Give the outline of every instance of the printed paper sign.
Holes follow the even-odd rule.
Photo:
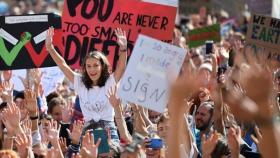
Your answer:
[[[46,30],[51,26],[55,27],[55,31],[54,44],[55,48],[60,50],[62,45],[62,39],[59,33],[59,29],[61,28],[61,20],[60,16],[53,14],[40,14],[36,15],[31,15],[9,16],[1,16],[0,19],[0,70],[17,69],[24,69],[44,67],[55,66],[54,62],[46,50],[45,46]]]
[[[171,41],[175,20],[177,7],[176,7],[144,2],[139,0],[113,0],[93,1],[81,0],[77,1],[71,0],[64,0],[63,21],[62,25],[64,34],[65,43],[64,58],[68,64],[78,69],[87,53],[93,50],[100,50],[107,56],[114,69],[118,58],[118,46],[116,42],[116,37],[114,30],[119,27],[125,30],[127,34],[128,44],[128,51],[130,54],[132,50],[139,33],[151,36],[160,40]]]
[[[122,78],[119,90],[119,95],[123,100],[141,105],[150,109],[160,112],[164,112],[168,100],[169,90],[170,83],[176,79],[179,73],[181,67],[183,63],[185,55],[185,50],[181,48],[177,47],[143,35],[139,35],[131,57],[128,64],[124,75]]]
[[[201,46],[205,44],[205,41],[209,40],[213,40],[215,42],[220,42],[221,38],[220,31],[220,24],[216,24],[202,28],[200,28],[189,31],[188,36],[189,34],[189,48],[191,48]]]

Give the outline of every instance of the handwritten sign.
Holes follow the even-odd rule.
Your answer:
[[[275,61],[280,62],[280,55],[279,51],[280,47],[280,20],[278,19],[256,14],[254,15],[253,15],[249,24],[248,29],[246,40],[246,45],[255,48],[254,50],[258,50],[254,52],[257,53],[265,53],[265,56],[272,61]]]
[[[220,24],[216,24],[202,28],[200,28],[189,31],[188,36],[189,34],[189,47],[191,48],[201,46],[205,44],[205,41],[209,40],[213,40],[215,42],[220,42],[221,38],[220,31]]]
[[[118,58],[118,46],[116,42],[116,37],[114,30],[119,27],[125,30],[127,34],[128,44],[128,50],[130,55],[139,33],[145,34],[158,39],[166,41],[171,41],[173,30],[175,23],[176,12],[177,8],[172,6],[162,5],[144,2],[139,0],[99,0],[93,1],[81,0],[77,1],[69,0],[64,0],[63,20],[62,24],[65,42],[64,58],[68,64],[75,68],[79,68],[83,59],[87,53],[93,50],[100,50],[107,56],[114,69]]]
[[[277,50],[280,50],[280,20],[278,19],[265,16],[261,15],[256,15],[256,14],[252,16],[248,29],[247,38],[247,43],[265,47]]]
[[[49,67],[47,68],[40,68],[40,71],[43,73],[42,80],[41,82],[44,89],[44,95],[46,96],[51,92],[55,91],[58,86],[62,84],[64,77],[65,77],[62,71],[57,67]],[[24,89],[24,87],[22,81],[21,82],[20,77],[22,78],[26,78],[27,71],[25,69],[21,69],[19,70],[13,70],[11,80],[13,84],[14,82],[14,89],[18,91],[23,91]]]
[[[6,16],[0,16],[0,70],[32,68],[55,66],[55,64],[48,52],[46,50],[45,46],[46,30],[52,25],[55,29],[56,35],[54,39],[54,44],[56,49],[61,46],[61,38],[58,30],[60,30],[61,26],[61,19],[59,15],[53,14],[37,14],[35,15]]]
[[[148,108],[159,112],[163,112],[167,104],[170,83],[175,80],[179,73],[181,67],[184,61],[185,53],[184,49],[177,47],[143,35],[139,35],[135,46],[124,75],[122,78],[119,90],[119,96],[124,100],[141,105]]]

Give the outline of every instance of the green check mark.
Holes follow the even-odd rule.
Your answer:
[[[19,42],[14,46],[10,52],[7,49],[5,45],[4,40],[1,36],[0,39],[0,55],[1,57],[4,61],[6,65],[11,66],[14,61],[18,55],[20,51],[24,46],[26,43],[30,41],[32,35],[28,32],[24,32],[21,36],[21,38]]]

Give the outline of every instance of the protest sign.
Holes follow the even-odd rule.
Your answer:
[[[141,1],[152,3],[166,5],[171,6],[178,7],[178,0],[143,0]]]
[[[191,48],[201,46],[205,44],[205,41],[209,40],[213,40],[215,42],[220,42],[221,38],[220,33],[220,24],[216,24],[202,28],[200,28],[189,31],[188,35],[189,37],[189,48]]]
[[[272,16],[272,17],[280,19],[280,1],[278,0],[273,0]]]
[[[39,68],[42,73],[43,74],[41,82],[44,90],[44,95],[46,96],[51,92],[55,91],[59,84],[62,84],[62,82],[65,76],[64,75],[62,71],[56,66],[56,67]],[[27,70],[25,69],[21,69],[19,70],[13,70],[11,80],[13,84],[14,82],[14,90],[18,91],[22,91],[24,90],[24,86],[20,78],[25,79],[27,76]]]
[[[116,42],[116,37],[114,30],[119,27],[125,30],[127,34],[128,44],[128,50],[131,54],[135,41],[140,33],[162,40],[167,41],[171,41],[175,20],[176,12],[177,8],[176,7],[144,2],[137,0],[120,0],[116,1],[112,0],[90,2],[86,0],[72,1],[66,0],[64,1],[63,20],[62,27],[63,27],[65,43],[64,58],[68,64],[74,68],[78,68],[82,62],[82,60],[89,51],[96,50],[100,50],[107,56],[114,69],[118,58],[118,46]]]
[[[7,16],[1,16],[0,19],[0,70],[15,69],[33,68],[38,67],[43,67],[54,66],[55,64],[46,50],[45,45],[46,32],[49,27],[52,26],[55,28],[57,38],[54,38],[54,44],[57,49],[60,45],[61,36],[59,37],[58,31],[61,27],[61,20],[60,16],[53,14],[38,14],[36,15]]]
[[[252,16],[248,29],[246,40],[247,45],[252,46],[259,50],[263,50],[259,52],[267,53],[268,58],[274,60],[279,61],[280,63],[280,52],[279,54],[280,46],[280,20],[278,19],[266,16],[256,14]]]
[[[261,15],[256,14],[252,16],[252,17],[249,25],[246,39],[247,43],[274,49],[279,50],[280,50],[280,41],[279,37],[280,35],[280,20],[275,18],[273,18]]]
[[[167,104],[170,83],[175,80],[179,73],[181,67],[184,61],[185,54],[185,50],[181,48],[165,43],[143,35],[139,35],[132,54],[125,72],[122,78],[119,90],[119,95],[123,100],[141,105],[148,108],[159,112],[163,112]]]

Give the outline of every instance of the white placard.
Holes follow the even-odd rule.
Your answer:
[[[185,56],[185,50],[181,48],[177,47],[143,35],[139,35],[135,45],[124,75],[121,81],[118,93],[123,100],[143,106],[158,112],[164,112],[168,100],[169,94],[169,89],[170,85],[177,77],[184,60]]]
[[[158,4],[171,6],[176,7],[178,7],[178,0],[142,0],[145,2],[153,3]]]
[[[280,0],[273,0],[272,15],[272,17],[280,19]]]
[[[52,92],[56,90],[59,85],[62,84],[64,77],[65,77],[62,71],[56,66],[57,67],[53,67],[41,68],[41,72],[43,73],[42,82],[41,80],[44,90],[44,94],[47,95]]]
[[[17,44],[18,40],[10,34],[4,30],[5,29],[0,28],[0,36],[5,39],[12,44],[15,45]]]
[[[5,17],[5,23],[8,24],[16,24],[20,23],[35,22],[48,22],[48,15],[35,15],[31,16],[11,16]]]
[[[42,83],[44,90],[44,95],[48,95],[49,93],[54,91],[60,84],[62,84],[64,77],[65,77],[62,71],[57,67],[49,67],[47,68],[40,68],[40,69],[43,74],[41,83]],[[26,78],[26,69],[23,69],[19,70],[12,70],[12,76],[11,80],[14,85],[14,89],[18,91],[23,91],[24,89],[23,83],[22,82],[19,77]]]

